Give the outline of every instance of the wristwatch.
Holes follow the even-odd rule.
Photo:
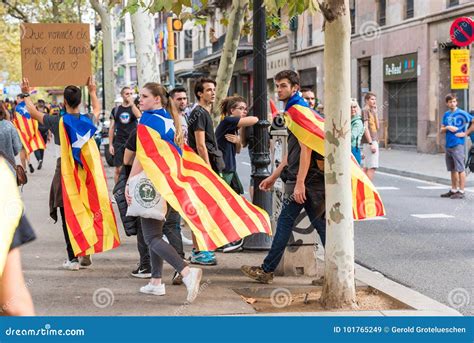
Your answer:
[[[31,95],[28,93],[22,93],[22,95],[25,99],[25,97],[29,97]]]

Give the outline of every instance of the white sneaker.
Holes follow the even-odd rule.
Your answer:
[[[202,269],[198,268],[190,268],[190,270],[189,274],[185,277],[183,277],[183,283],[184,283],[186,287],[188,292],[187,297],[187,301],[191,303],[192,302],[196,299],[199,293],[200,283],[202,276]]]
[[[165,284],[155,285],[150,284],[152,283],[148,283],[147,285],[140,288],[140,292],[142,293],[156,295],[161,296],[166,294],[165,289]]]
[[[75,261],[65,260],[63,264],[63,269],[74,271],[76,271],[80,269],[80,265],[78,261]]]
[[[184,236],[184,235],[181,231],[181,236],[183,245],[190,246],[194,245],[193,244],[192,240],[191,240]]]

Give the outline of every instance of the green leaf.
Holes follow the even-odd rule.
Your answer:
[[[227,18],[222,18],[220,21],[221,24],[227,27],[229,23],[229,19]]]

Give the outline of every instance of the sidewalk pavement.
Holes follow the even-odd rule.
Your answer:
[[[32,295],[37,314],[45,316],[163,316],[258,315],[252,306],[246,303],[234,290],[239,289],[262,289],[266,291],[282,288],[289,290],[302,287],[311,288],[313,277],[302,276],[296,277],[277,277],[272,285],[261,285],[242,275],[239,267],[244,264],[259,266],[267,252],[243,252],[227,254],[217,253],[218,266],[204,267],[201,291],[197,300],[192,304],[185,303],[186,291],[185,286],[171,286],[171,278],[174,272],[168,263],[164,263],[163,280],[166,285],[166,297],[140,294],[138,289],[149,281],[131,277],[130,273],[138,261],[138,255],[135,236],[125,237],[120,220],[117,216],[122,244],[116,249],[93,256],[93,263],[91,267],[77,271],[66,271],[61,268],[66,252],[63,234],[60,223],[54,224],[49,217],[48,204],[49,188],[55,165],[50,149],[46,153],[44,166],[42,170],[29,175],[29,183],[24,187],[23,196],[26,214],[32,224],[37,235],[37,240],[21,247],[22,261],[26,283]],[[459,312],[367,269],[356,265],[356,278],[358,283],[371,286],[411,307],[411,310],[395,311],[365,311],[282,313],[271,315],[340,316],[397,316],[401,315],[450,316],[460,316]],[[113,182],[113,168],[105,167],[110,190]],[[323,263],[318,263],[319,275],[322,275]],[[191,247],[185,246],[186,255],[189,256]],[[185,236],[190,237],[190,230],[185,230]]]
[[[439,183],[447,185],[451,185],[450,174],[446,169],[445,158],[444,153],[440,154],[425,154],[414,151],[390,149],[389,150],[382,148],[380,150],[380,167],[377,171],[420,179],[426,181]],[[474,174],[470,174],[466,180],[466,187],[474,187]]]

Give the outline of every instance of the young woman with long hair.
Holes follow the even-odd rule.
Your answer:
[[[149,284],[140,288],[140,292],[148,294],[159,295],[165,295],[165,286],[162,282],[162,278],[163,260],[167,261],[171,266],[183,276],[183,281],[188,291],[187,301],[192,302],[197,297],[202,275],[202,270],[198,268],[190,268],[187,264],[178,254],[175,249],[166,242],[163,238],[163,230],[164,220],[159,220],[147,218],[141,218],[141,223],[144,239],[149,248],[151,260],[152,277]],[[179,115],[173,102],[168,100],[166,91],[159,83],[146,83],[140,91],[140,110],[143,111],[142,122],[146,121],[147,116],[156,116],[164,121],[172,119],[174,123],[174,127],[163,133],[166,137],[161,138],[175,143],[176,146],[181,147],[183,143],[183,134],[181,128]],[[138,159],[135,157],[129,179],[142,172],[143,168]],[[129,195],[128,182],[125,191],[128,203],[130,204],[132,199]],[[138,139],[140,139],[140,134],[137,130]]]

